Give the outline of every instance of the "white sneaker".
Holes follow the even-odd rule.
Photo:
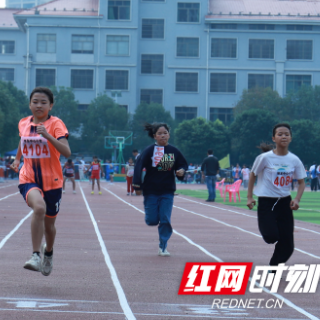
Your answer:
[[[129,194],[131,193],[127,193],[127,196],[131,195]]]
[[[166,248],[163,252],[161,248],[159,248],[158,255],[161,256],[170,256],[170,254],[167,250]]]
[[[46,244],[42,244],[41,249],[41,256],[42,254],[40,269],[41,273],[45,276],[49,276],[52,270],[53,266],[53,255],[49,257],[45,255]]]
[[[63,190],[62,193],[65,194],[65,190]]]
[[[76,194],[76,191],[74,189],[73,194]]]
[[[24,268],[29,270],[36,271],[40,271],[41,258],[39,257],[37,253],[33,253],[30,259],[31,260],[26,261]]]

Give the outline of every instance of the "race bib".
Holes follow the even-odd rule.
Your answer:
[[[71,168],[72,169],[66,169],[66,173],[69,174],[73,174],[74,172],[75,171]]]
[[[164,154],[164,147],[156,146],[155,144],[154,149],[152,160],[152,166],[155,167],[156,167],[161,160]]]
[[[24,158],[50,158],[50,150],[49,148],[47,139],[44,138],[39,136],[35,136],[31,137],[21,137],[21,151]]]
[[[99,165],[93,164],[92,166],[92,170],[96,171],[99,170]]]
[[[292,182],[293,175],[293,171],[290,166],[280,166],[278,167],[274,167],[273,175],[273,184],[278,188],[290,188],[290,186]]]
[[[134,169],[129,169],[127,173],[128,176],[131,177],[134,175]]]

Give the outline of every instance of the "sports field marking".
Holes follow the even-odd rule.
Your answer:
[[[1,201],[5,199],[8,198],[17,194],[19,194],[19,192],[17,192],[12,194],[11,194],[2,198],[0,198],[0,202]]]
[[[109,255],[101,234],[99,230],[98,226],[93,214],[87,201],[80,183],[78,183],[80,189],[85,203],[91,219],[100,244],[103,255],[104,255],[105,261],[109,269],[113,283],[117,293],[121,307],[124,313],[128,320],[136,320],[136,319],[129,305],[124,292],[122,288],[116,272],[113,266]]]
[[[258,286],[263,289],[263,291],[272,295],[284,301],[285,304],[306,316],[307,317],[312,320],[320,320],[320,319],[301,308],[297,306],[289,300],[278,294],[270,292],[267,288],[260,286],[256,281],[255,285]],[[209,256],[215,260],[219,262],[223,262],[223,260],[212,254],[204,248],[194,242],[189,238],[173,229],[173,232],[181,237],[187,241],[187,242],[196,247]],[[105,190],[121,201],[128,205],[132,207],[136,210],[145,214],[144,211],[143,211],[127,202],[109,190],[103,187],[101,187]],[[250,276],[249,280],[252,281],[252,279]]]
[[[27,216],[26,216],[22,219],[20,221],[12,231],[6,236],[5,237],[0,243],[0,249],[2,248],[7,241],[19,228],[23,223],[24,221],[30,217],[33,212],[33,210],[31,210],[28,214]]]
[[[7,185],[0,187],[0,189],[5,188],[16,185],[17,184],[9,184],[11,185]]]
[[[220,210],[227,211],[241,215],[243,215],[252,218],[257,219],[257,216],[255,216],[239,212],[232,210],[219,207],[212,205],[210,205],[196,201],[179,196],[178,197],[178,198],[199,204],[210,207],[219,209]],[[314,233],[319,234],[320,236],[320,232],[319,232],[309,229],[295,226],[296,229],[300,229]]]

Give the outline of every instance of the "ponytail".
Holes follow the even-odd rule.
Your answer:
[[[273,144],[264,142],[263,142],[256,148],[259,148],[261,151],[263,153],[273,150],[274,148]]]
[[[145,128],[144,130],[148,132],[148,136],[152,138],[154,138],[154,134],[156,134],[156,133],[160,127],[164,127],[169,133],[170,131],[170,130],[169,126],[165,123],[159,123],[155,122],[151,124],[149,123],[145,123],[144,128]]]

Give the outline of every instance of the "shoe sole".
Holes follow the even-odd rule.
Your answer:
[[[31,271],[40,272],[40,267],[37,269],[35,269],[35,267],[31,265],[27,264],[25,264],[23,268]]]

